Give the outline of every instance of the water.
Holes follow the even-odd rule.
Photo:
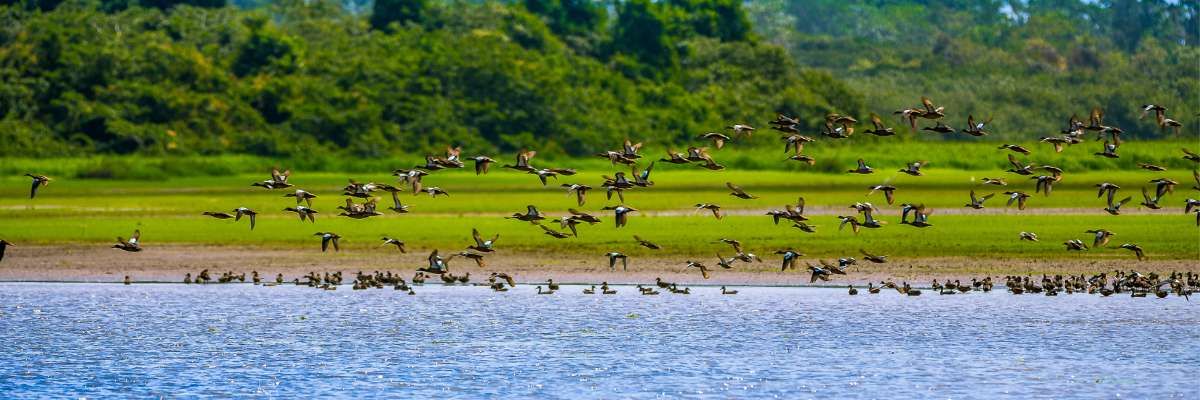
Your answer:
[[[1166,299],[1064,295],[1053,297],[996,293],[908,298],[892,292],[851,297],[842,289],[784,288],[741,288],[738,296],[720,296],[716,288],[694,288],[692,295],[639,296],[632,287],[620,287],[618,296],[582,295],[579,287],[566,286],[556,295],[538,296],[529,285],[499,295],[484,288],[425,286],[413,297],[394,290],[351,291],[347,286],[333,292],[290,286],[212,285],[0,284],[0,398],[151,396],[192,397],[298,396],[440,398],[516,397],[527,398],[822,398],[916,396],[920,398],[1037,397],[1060,398],[1197,398],[1200,369],[1200,303],[1172,297]]]

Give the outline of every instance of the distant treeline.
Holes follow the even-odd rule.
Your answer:
[[[997,2],[971,7],[958,3],[793,1],[681,0],[548,1],[378,0],[373,3],[287,0],[230,4],[223,0],[0,0],[0,155],[128,154],[165,155],[244,154],[297,157],[320,152],[367,158],[436,151],[451,143],[486,153],[532,147],[543,153],[581,155],[612,147],[627,137],[660,145],[682,145],[698,135],[739,121],[761,126],[778,111],[801,117],[802,127],[815,134],[830,111],[861,117],[914,105],[923,93],[946,105],[952,126],[968,112],[996,116],[995,135],[1012,137],[1056,132],[1071,112],[1083,115],[1094,105],[1110,109],[1110,122],[1140,137],[1159,134],[1150,121],[1138,121],[1130,108],[1143,100],[1165,104],[1193,131],[1198,88],[1195,2],[1169,3],[1153,9],[1144,26],[1112,34],[1095,15],[1083,22],[1073,6],[1112,16],[1117,5],[1065,2],[1036,7]],[[777,144],[769,136],[755,142]]]

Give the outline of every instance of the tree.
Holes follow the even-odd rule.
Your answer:
[[[668,34],[668,22],[662,5],[648,0],[630,0],[620,4],[617,11],[618,19],[613,32],[613,47],[615,52],[628,55],[648,67],[639,71],[642,76],[654,76],[662,74],[663,70],[675,67],[678,62],[678,55]]]
[[[395,23],[402,25],[410,22],[419,23],[428,5],[426,0],[376,0],[374,4],[372,13],[369,20],[371,25],[374,29],[385,30],[390,24]]]

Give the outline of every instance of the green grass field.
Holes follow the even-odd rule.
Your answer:
[[[338,194],[347,179],[396,183],[387,170],[347,173],[309,172],[295,167],[291,183],[320,195],[313,207],[322,212],[315,223],[302,222],[282,208],[295,204],[285,190],[270,191],[248,186],[267,175],[194,176],[156,180],[127,180],[59,178],[29,201],[27,179],[11,175],[0,180],[0,237],[19,243],[104,243],[140,227],[147,247],[160,243],[180,243],[287,246],[317,246],[316,231],[334,231],[344,236],[346,250],[357,251],[376,246],[379,235],[399,237],[415,248],[457,249],[469,244],[471,227],[501,235],[501,249],[596,254],[616,250],[639,256],[651,252],[635,245],[630,236],[636,234],[665,246],[661,254],[708,259],[726,246],[711,243],[721,237],[738,238],[760,255],[788,246],[817,257],[855,255],[859,248],[896,256],[966,256],[996,258],[1133,258],[1126,250],[1100,249],[1081,254],[1064,252],[1061,242],[1074,237],[1091,243],[1085,229],[1104,228],[1117,233],[1110,248],[1125,242],[1140,243],[1154,259],[1200,259],[1200,233],[1193,216],[1181,213],[1185,197],[1197,197],[1188,165],[1172,161],[1166,173],[1124,167],[1103,171],[1069,169],[1050,197],[1035,195],[1026,211],[1005,210],[1002,195],[988,201],[984,213],[964,208],[969,189],[981,194],[1014,189],[1033,193],[1033,181],[1001,170],[1006,153],[977,144],[944,144],[924,159],[937,159],[965,146],[984,153],[975,158],[1001,159],[992,170],[947,169],[932,161],[923,177],[895,173],[902,162],[880,156],[873,175],[776,170],[703,171],[693,166],[659,163],[652,176],[656,186],[627,191],[625,203],[647,212],[633,215],[627,228],[613,228],[611,213],[599,209],[618,202],[605,200],[602,190],[589,193],[589,202],[581,208],[554,182],[543,188],[535,176],[497,168],[484,177],[468,171],[439,171],[425,178],[425,186],[439,186],[451,193],[450,197],[400,195],[412,212],[359,220],[335,216],[344,198]],[[556,217],[572,206],[604,218],[604,224],[581,226],[579,238],[553,239],[531,224],[501,217],[522,210],[529,203]],[[888,227],[864,230],[858,235],[838,230],[834,212],[850,212],[848,204],[868,200],[880,208]],[[760,211],[795,202],[798,196],[806,197],[818,233],[806,234],[785,224],[775,225]],[[580,168],[578,176],[560,177],[557,183],[583,183],[598,187],[601,175],[616,171],[602,160],[561,160],[551,165]],[[1140,188],[1159,176],[1181,182],[1175,193],[1165,196],[1163,210],[1139,209]],[[1123,186],[1120,196],[1135,196],[1121,217],[1107,215],[1092,186],[1105,180]],[[934,227],[921,229],[898,224],[900,202],[923,203],[938,210],[929,218]],[[200,216],[201,211],[228,211],[241,205],[260,211],[258,227]],[[710,214],[688,211],[697,202],[718,203],[728,210],[749,210],[716,221]],[[896,206],[888,206],[880,193],[869,196],[867,186],[887,181],[898,187]],[[723,182],[735,182],[760,198],[746,201],[729,196]],[[981,177],[1007,177],[1009,187],[980,186]],[[1036,243],[1017,241],[1018,231],[1038,232],[1043,241]],[[1156,152],[1171,158],[1174,144],[1162,144]],[[390,205],[390,198],[382,195],[381,204]]]

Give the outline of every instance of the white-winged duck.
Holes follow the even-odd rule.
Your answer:
[[[235,221],[239,221],[244,216],[248,217],[250,224],[250,229],[253,230],[255,226],[256,222],[256,218],[257,212],[253,210],[246,207],[240,207],[232,210],[235,214]]]
[[[293,193],[288,193],[283,195],[283,197],[294,197],[296,200],[296,204],[298,205],[302,202],[306,202],[307,206],[310,207],[312,206],[311,200],[317,197],[317,195],[302,189],[298,189]]]
[[[319,212],[313,209],[303,206],[298,205],[295,207],[286,207],[283,211],[295,212],[299,217],[300,221],[308,220],[311,222],[315,223],[315,215]]]
[[[724,146],[726,142],[731,140],[730,137],[720,133],[713,132],[709,132],[699,136],[697,139],[702,140],[708,140],[712,142],[714,147],[720,150]]]
[[[1128,250],[1134,252],[1138,260],[1141,261],[1145,259],[1145,256],[1142,247],[1136,244],[1130,243],[1125,243],[1120,246],[1120,248]]]
[[[321,248],[322,252],[326,252],[330,244],[332,244],[335,251],[340,251],[339,242],[341,236],[335,233],[331,232],[318,232],[313,234],[313,236],[321,236]]]
[[[797,260],[805,254],[803,254],[791,249],[776,250],[773,254],[779,254],[783,256],[782,261],[781,271],[785,271],[789,269],[795,269]]]
[[[994,192],[980,197],[976,197],[974,190],[970,190],[970,202],[963,206],[975,209],[980,209],[984,208],[983,203],[987,200],[994,196]]]
[[[401,253],[406,253],[405,242],[400,240],[385,236],[381,238],[382,242],[380,246],[392,245],[396,247]]]
[[[585,204],[586,194],[587,191],[592,189],[592,187],[587,185],[579,184],[561,184],[560,186],[566,188],[567,194],[569,197],[573,192],[577,199],[577,204],[582,207]]]
[[[24,176],[26,176],[32,179],[32,183],[29,198],[32,199],[35,197],[40,187],[43,187],[48,185],[52,179],[44,175],[40,175],[28,173]]]
[[[698,213],[701,210],[706,210],[711,211],[715,218],[719,220],[722,218],[721,210],[721,206],[716,204],[702,203],[694,204]]]
[[[874,172],[873,168],[869,167],[863,159],[859,158],[857,161],[857,168],[846,171],[850,173],[865,174],[870,174]]]
[[[138,252],[142,251],[140,244],[140,230],[135,230],[131,237],[127,241],[121,237],[117,236],[117,243],[111,247],[130,252]]]
[[[623,205],[619,205],[617,206],[607,206],[602,208],[602,210],[609,210],[614,211],[615,219],[615,226],[619,228],[627,225],[629,213],[638,211],[637,209]]]
[[[967,127],[960,130],[964,133],[974,136],[985,136],[989,133],[985,129],[987,125],[991,122],[992,118],[990,116],[986,121],[980,122],[976,122],[973,117],[973,115],[969,115]]]
[[[605,254],[608,257],[609,261],[610,272],[615,272],[615,266],[618,259],[621,260],[623,267],[623,271],[627,272],[628,268],[628,258],[625,254],[618,252],[610,252]]]

